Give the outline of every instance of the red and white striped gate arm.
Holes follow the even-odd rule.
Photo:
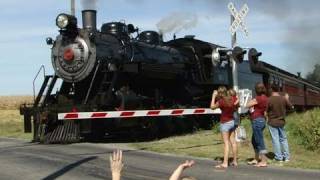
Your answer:
[[[117,111],[95,112],[79,112],[59,113],[58,116],[58,120],[66,120],[89,119],[95,119],[118,118],[141,117],[148,117],[167,116],[171,116],[192,115],[215,114],[221,114],[221,110],[220,109],[212,110],[209,108],[196,108],[194,109],[174,109],[152,110],[147,110]],[[251,90],[247,89],[242,89],[238,92],[240,103],[240,107],[238,110],[239,114],[245,113],[249,110],[245,106],[250,99],[252,98],[252,94]]]
[[[59,113],[58,116],[58,120],[67,120],[88,119],[94,119],[119,118],[140,117],[147,117],[168,116],[173,116],[188,115],[192,115],[213,114],[219,114],[221,113],[220,109],[212,110],[208,108],[198,108],[194,109],[174,109],[152,110],[148,110],[118,111],[94,112],[79,112]]]

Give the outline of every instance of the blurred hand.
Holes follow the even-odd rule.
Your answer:
[[[189,161],[190,160],[186,160],[184,163],[180,164],[177,168],[173,173],[169,179],[170,180],[179,180],[180,178],[180,177],[185,169],[193,166],[196,163],[193,160]]]
[[[285,93],[285,96],[284,96],[286,100],[289,100],[289,94],[287,93]]]
[[[213,96],[217,96],[218,95],[218,91],[216,90],[213,91]]]
[[[121,172],[124,165],[123,166],[122,157],[122,151],[120,150],[116,150],[116,152],[115,150],[111,156],[110,154],[110,166],[113,178],[114,177],[116,176],[117,178],[114,179],[120,179]]]
[[[181,167],[184,169],[191,167],[196,163],[192,160],[188,161],[190,160],[186,160],[183,164],[180,164],[180,168]]]

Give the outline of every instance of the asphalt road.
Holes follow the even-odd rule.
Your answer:
[[[124,163],[125,165],[122,176],[122,180],[141,180],[145,179],[150,180],[167,179],[178,164],[187,159],[192,159],[196,161],[196,165],[190,169],[187,169],[184,175],[189,175],[201,180],[212,180],[216,179],[223,180],[232,180],[236,179],[245,180],[257,179],[262,180],[282,180],[280,179],[297,180],[320,179],[320,171],[312,170],[308,170],[292,169],[279,167],[257,168],[245,165],[241,165],[235,169],[231,167],[224,171],[214,169],[213,167],[218,162],[208,159],[185,157],[170,155],[164,155],[131,149],[124,144],[105,144],[101,143],[97,144],[85,143],[66,145],[43,145],[35,144],[20,140],[14,139],[0,138],[0,180],[7,180],[21,179],[25,180],[48,179],[62,179],[71,180],[75,179],[79,180],[86,179],[111,179],[110,167],[108,163],[110,154],[114,149],[121,148],[124,152]]]

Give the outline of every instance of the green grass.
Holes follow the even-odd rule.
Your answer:
[[[32,134],[30,133],[24,133],[23,121],[23,117],[20,115],[18,110],[0,110],[0,137],[3,137],[18,138],[31,140],[32,138]]]
[[[152,142],[132,143],[131,146],[138,149],[158,152],[163,153],[167,153],[192,156],[199,157],[209,158],[215,160],[220,160],[223,155],[223,143],[220,135],[217,130],[214,126],[213,130],[201,131],[191,134],[180,136],[171,137],[158,140]],[[293,123],[297,123],[297,118],[301,118],[302,114],[300,115],[294,114],[287,117],[287,123],[286,127],[288,135],[289,145],[291,153],[291,161],[287,163],[280,164],[275,162],[270,159],[268,161],[271,166],[278,165],[282,165],[286,167],[302,168],[313,169],[320,169],[320,150],[318,149],[313,151],[306,149],[306,146],[302,145],[291,129]],[[253,158],[254,152],[251,143],[251,133],[252,135],[250,120],[245,120],[241,123],[247,129],[248,138],[246,142],[239,143],[239,164],[245,164],[248,159]],[[270,137],[267,127],[264,132],[265,136],[265,142],[268,150],[272,153],[272,146]],[[307,119],[304,120],[307,122]]]
[[[28,139],[30,140],[32,136],[31,133],[24,133],[23,121],[23,117],[19,113],[19,108],[20,104],[33,102],[32,101],[33,97],[31,96],[0,96],[0,137],[6,137],[17,138]]]
[[[304,113],[296,113],[291,115],[288,119],[290,122],[288,125],[288,132],[289,136],[294,137],[296,137],[292,139],[296,142],[295,143],[303,145],[306,149],[313,150],[319,150],[320,148],[320,109],[313,109],[315,110],[311,110]]]

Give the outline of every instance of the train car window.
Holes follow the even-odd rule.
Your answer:
[[[274,77],[274,83],[279,85],[279,78],[278,77]]]
[[[279,78],[279,85],[280,91],[283,91],[283,80]]]
[[[272,76],[270,76],[269,80],[269,84],[273,84],[274,82],[274,77]]]

